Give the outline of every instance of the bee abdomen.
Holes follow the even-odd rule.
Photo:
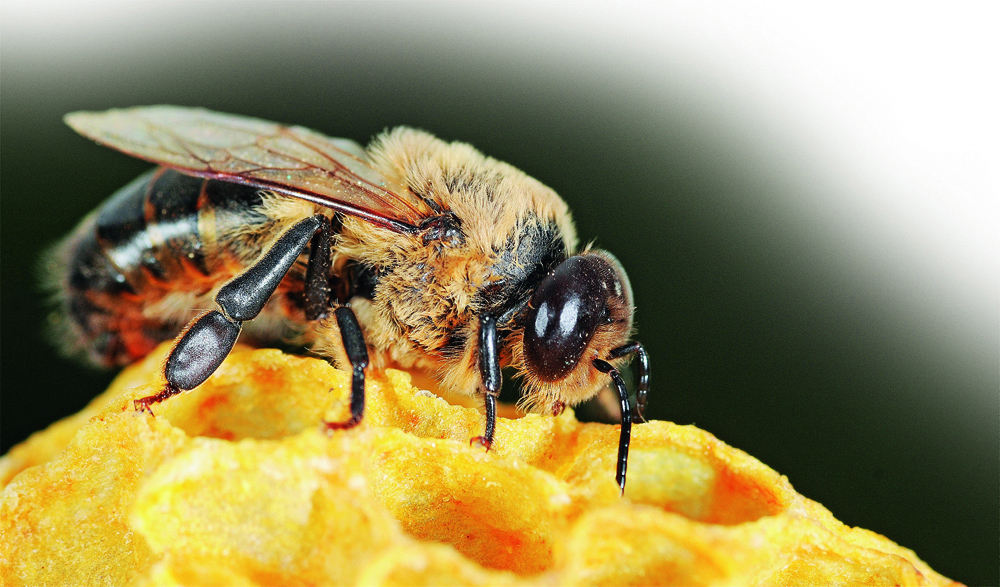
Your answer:
[[[185,175],[172,170],[160,168],[145,174],[117,192],[60,247],[59,256],[63,261],[62,275],[58,281],[63,292],[63,310],[66,324],[76,335],[72,346],[82,348],[93,362],[106,366],[125,365],[145,356],[159,343],[171,339],[192,316],[182,312],[174,314],[146,311],[151,305],[164,301],[170,306],[168,296],[205,295],[222,279],[227,279],[241,267],[238,255],[219,254],[227,245],[218,242],[216,226],[221,222],[252,224],[266,219],[256,209],[263,201],[255,188]],[[207,247],[216,252],[214,260],[205,252]],[[203,235],[199,226],[205,227],[209,234]]]
[[[126,277],[133,287],[140,288],[146,277],[167,282],[178,273],[177,258],[188,257],[190,265],[204,275],[208,275],[198,229],[199,197],[206,180],[181,174],[171,170],[157,169],[140,177],[111,197],[99,210],[95,228],[96,237],[108,258]]]

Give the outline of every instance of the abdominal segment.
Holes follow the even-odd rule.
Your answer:
[[[129,364],[149,353],[157,344],[174,337],[201,310],[214,308],[210,293],[246,266],[249,252],[239,238],[225,238],[236,227],[249,227],[269,221],[260,211],[263,199],[256,188],[185,175],[162,167],[143,175],[113,195],[94,215],[89,216],[55,252],[54,282],[61,292],[62,312],[59,327],[74,333],[68,344],[72,351],[83,351],[92,362],[106,367]]]

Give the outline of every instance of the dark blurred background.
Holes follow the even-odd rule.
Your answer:
[[[39,255],[106,197],[149,166],[78,137],[60,119],[68,111],[164,103],[205,107],[305,126],[363,142],[389,126],[411,124],[511,163],[556,189],[572,206],[581,238],[614,252],[629,271],[636,297],[639,337],[652,357],[651,417],[699,426],[786,475],[799,492],[823,504],[848,525],[866,527],[914,550],[937,571],[971,585],[997,584],[1000,543],[1000,412],[996,230],[995,88],[981,86],[983,54],[999,55],[982,14],[887,10],[786,11],[784,5],[632,5],[610,12],[545,5],[230,3],[4,3],[0,41],[0,235],[2,239],[2,451],[89,402],[113,377],[59,358],[42,335],[47,309],[35,275]]]

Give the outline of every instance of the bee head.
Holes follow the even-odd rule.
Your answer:
[[[633,308],[631,286],[618,260],[605,251],[591,250],[566,259],[541,281],[529,300],[523,338],[523,360],[528,373],[544,386],[560,382],[575,383],[592,388],[598,381],[592,365],[592,359],[607,359],[610,350],[625,343],[631,333]],[[598,389],[580,389],[581,400],[593,395]]]

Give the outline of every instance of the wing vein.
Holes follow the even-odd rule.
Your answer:
[[[253,118],[222,114],[203,109],[171,106],[150,106],[101,112],[77,112],[66,116],[67,123],[83,135],[112,148],[185,173],[254,186],[311,202],[398,232],[414,232],[423,219],[436,214],[427,202],[417,197],[391,173],[386,175],[372,165],[363,149],[351,140],[332,138],[301,127],[289,127]]]

